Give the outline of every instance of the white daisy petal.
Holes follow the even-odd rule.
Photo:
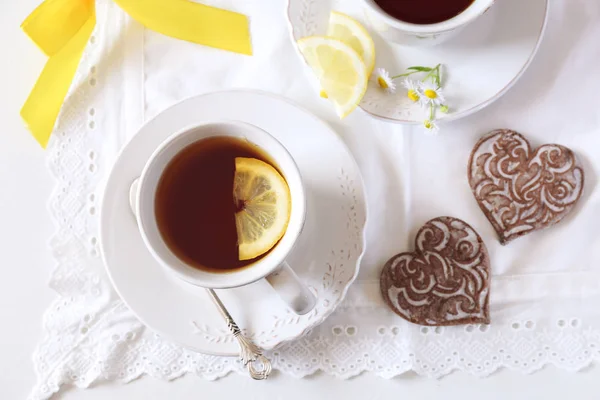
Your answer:
[[[419,84],[416,82],[407,78],[405,78],[402,83],[403,87],[407,89],[407,97],[414,102],[420,101],[422,94],[420,91]]]
[[[374,81],[377,85],[388,93],[395,93],[396,89],[396,85],[390,75],[385,69],[381,68],[377,68],[373,76]]]
[[[444,104],[445,100],[442,89],[434,84],[430,82],[421,82],[419,86],[420,90],[422,94],[421,101],[423,105],[428,105],[432,104],[438,106]]]
[[[415,81],[408,78],[404,78],[402,82],[403,87],[407,89],[408,90],[417,90],[419,89],[419,85],[418,82]]]
[[[387,93],[392,94],[394,94],[396,91],[396,86],[394,82],[392,81],[390,81],[387,83],[388,85],[389,86],[385,89]]]
[[[423,123],[425,129],[424,130],[426,134],[431,135],[437,135],[439,132],[439,127],[436,123],[435,121],[429,120],[425,120]]]

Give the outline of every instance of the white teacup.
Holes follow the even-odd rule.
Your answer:
[[[171,273],[187,282],[207,288],[217,289],[239,287],[265,278],[292,310],[299,314],[305,314],[315,306],[315,297],[301,281],[285,261],[301,233],[306,217],[306,201],[304,188],[299,170],[292,157],[282,144],[267,132],[253,125],[236,121],[216,121],[188,128],[171,136],[156,149],[147,162],[140,178],[131,185],[130,198],[142,237],[147,248],[157,261]],[[245,268],[223,272],[213,272],[192,267],[177,257],[168,247],[159,231],[155,215],[155,195],[159,181],[166,166],[183,149],[196,141],[215,136],[226,136],[244,139],[257,146],[270,156],[286,179],[291,193],[292,205],[290,218],[286,232],[280,241],[267,255]]]
[[[383,11],[376,3],[375,0],[363,0],[366,16],[372,28],[379,32],[386,39],[401,44],[421,46],[429,46],[438,44],[448,39],[458,32],[464,27],[475,20],[486,12],[493,4],[496,0],[474,0],[472,4],[461,13],[450,19],[438,23],[430,24],[415,24],[406,22],[396,19]]]

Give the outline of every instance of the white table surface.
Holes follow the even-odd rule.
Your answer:
[[[31,355],[40,337],[43,312],[55,294],[46,285],[53,262],[46,244],[54,228],[45,204],[54,184],[45,166],[45,153],[29,135],[21,121],[18,112],[45,61],[44,57],[19,29],[21,22],[40,0],[0,0],[0,40],[2,59],[0,63],[0,117],[3,125],[0,140],[0,272],[0,400],[25,399],[36,379],[31,360]],[[172,383],[145,377],[126,385],[118,383],[101,383],[88,390],[65,388],[53,398],[64,399],[181,399],[204,398],[284,399],[289,400],[311,398],[380,399],[397,398],[426,400],[444,398],[448,400],[477,398],[496,399],[599,399],[600,369],[596,366],[574,374],[549,367],[535,374],[527,376],[508,371],[501,371],[485,379],[478,379],[463,373],[456,373],[437,381],[426,379],[410,374],[391,380],[385,380],[366,374],[345,382],[322,374],[300,380],[274,373],[268,382],[255,382],[241,376],[231,375],[214,383],[189,375]]]

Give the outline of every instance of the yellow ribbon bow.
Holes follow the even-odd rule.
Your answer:
[[[21,111],[21,116],[36,139],[42,147],[46,147],[60,110],[69,89],[85,47],[90,37],[96,22],[94,0],[46,0],[28,16],[21,26],[24,31],[49,58],[44,68]],[[118,5],[134,19],[150,29],[168,36],[204,45],[248,55],[252,55],[248,18],[244,15],[184,0],[114,0]]]

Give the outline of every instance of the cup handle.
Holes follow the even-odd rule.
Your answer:
[[[316,298],[302,282],[291,268],[288,263],[284,261],[277,270],[266,277],[267,280],[279,295],[288,305],[294,312],[300,315],[304,315],[314,308],[316,302]],[[130,187],[129,196],[130,207],[134,216],[137,217],[137,211],[136,206],[138,193],[139,177],[132,182]]]
[[[288,263],[284,261],[277,270],[266,277],[266,279],[275,290],[284,302],[296,313],[300,315],[304,315],[314,308],[316,304],[316,298],[302,282],[291,268]]]

